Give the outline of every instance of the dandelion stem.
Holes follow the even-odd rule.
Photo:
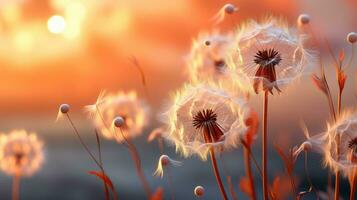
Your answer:
[[[99,135],[96,129],[95,131],[96,138],[98,150],[99,164],[100,162],[101,166],[103,166],[102,157],[101,148],[101,144]],[[104,187],[106,200],[110,200],[109,188],[108,187],[105,181],[103,180]],[[106,174],[104,170],[104,166],[102,169],[101,167],[101,170],[104,176],[105,173]]]
[[[78,130],[74,124],[69,114],[67,112],[66,115],[73,129],[79,140],[81,144],[93,160],[97,165],[100,168],[102,168],[102,166],[97,160],[90,150],[89,149],[89,148],[84,142],[81,136],[78,131]]]
[[[130,138],[125,136],[125,135],[121,128],[119,128],[122,136],[125,141],[127,144],[128,148],[136,166],[136,170],[137,174],[143,185],[145,191],[148,197],[148,199],[150,199],[152,195],[151,188],[143,172],[141,164],[141,160],[138,152],[135,146],[132,142]]]
[[[340,183],[340,172],[338,169],[335,174],[335,188],[334,199],[337,200],[339,199]],[[340,145],[341,139],[339,134],[337,134],[336,142],[336,146],[337,160],[339,160],[340,154]],[[340,118],[341,114],[341,110],[342,94],[342,89],[339,89],[338,98],[338,115]]]
[[[335,187],[334,200],[339,200],[340,183],[340,172],[338,169],[335,174]],[[339,160],[340,150],[340,137],[341,136],[337,135],[336,142],[337,156],[337,160]]]
[[[353,177],[354,178],[352,178],[350,195],[350,200],[355,200],[355,195],[357,187],[356,188],[357,184],[357,176],[355,173]]]
[[[19,194],[20,186],[20,182],[21,176],[18,174],[17,174],[13,177],[12,192],[12,200],[19,200]]]
[[[218,168],[216,159],[214,149],[215,148],[211,147],[210,152],[211,161],[214,172],[216,179],[217,182],[221,192],[221,194],[224,200],[228,200],[228,198],[222,182],[220,174]]]
[[[354,58],[354,44],[351,44],[351,54],[348,64],[346,68],[349,68],[351,65]]]
[[[65,114],[69,121],[82,146],[83,146],[85,150],[90,156],[95,163],[100,169],[103,174],[106,175],[102,164],[101,153],[99,140],[98,135],[96,132],[98,145],[99,157],[99,162],[92,153],[89,148],[84,142],[79,132],[71,118],[69,114],[67,113]],[[103,181],[105,189],[105,193],[106,199],[110,199],[109,195],[109,191],[107,186],[104,180]],[[117,199],[117,194],[115,190],[114,191],[114,199]]]
[[[235,193],[233,185],[232,183],[231,176],[227,176],[227,181],[229,189],[230,192],[233,200],[238,200],[236,192]]]
[[[167,170],[168,182],[168,186],[170,190],[171,196],[171,200],[174,200],[174,190],[172,178],[171,174],[169,169],[165,169]]]
[[[255,191],[254,181],[252,173],[251,164],[251,157],[249,152],[250,151],[245,148],[244,149],[244,158],[246,173],[247,177],[248,177],[251,190],[252,191],[250,195],[251,200],[256,200],[256,196]]]
[[[268,105],[268,94],[269,96],[268,90],[264,92],[263,112],[263,123],[262,142],[262,164],[263,178],[262,185],[263,183],[263,188],[264,200],[268,200],[268,190],[267,163],[267,123]]]
[[[307,180],[309,183],[310,187],[314,192],[316,196],[317,200],[319,200],[319,197],[314,187],[311,179],[310,176],[308,169],[308,153],[309,152],[305,151],[304,167],[305,172],[307,179]]]

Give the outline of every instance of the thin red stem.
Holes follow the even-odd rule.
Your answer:
[[[267,123],[268,105],[268,95],[269,95],[268,91],[265,91],[264,95],[263,110],[263,123],[262,142],[262,163],[263,179],[262,183],[263,189],[264,200],[268,200],[268,183],[267,164]]]
[[[357,175],[354,175],[352,181],[350,195],[350,200],[355,200],[356,192],[357,186],[356,188],[357,184]]]
[[[15,174],[13,178],[12,191],[12,200],[19,200],[19,196],[20,184],[20,180],[21,176],[17,174],[16,175]]]
[[[246,174],[249,180],[249,182],[252,194],[251,192],[250,196],[251,200],[256,200],[256,196],[254,183],[254,179],[252,174],[251,163],[251,157],[249,152],[250,151],[245,148],[244,149],[244,159]]]
[[[148,199],[150,199],[152,195],[152,191],[150,186],[144,174],[142,169],[140,156],[135,146],[131,141],[130,138],[125,136],[124,133],[120,127],[120,131],[121,133],[123,138],[126,142],[131,155],[136,167],[136,171],[138,176],[142,183],[147,196],[148,196]]]
[[[217,182],[223,199],[226,200],[228,200],[228,198],[222,182],[220,174],[218,168],[216,159],[214,149],[212,146],[210,150],[210,155],[211,159],[212,167],[213,168],[216,179]]]
[[[235,193],[233,185],[232,183],[231,176],[227,176],[227,181],[229,190],[231,194],[233,200],[238,200],[238,198],[236,192]]]

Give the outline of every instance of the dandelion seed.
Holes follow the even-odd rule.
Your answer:
[[[297,22],[298,20],[298,25],[301,26],[306,25],[310,23],[310,16],[307,14],[301,14],[301,16],[300,14],[298,18]]]
[[[59,108],[59,109],[56,119],[56,123],[63,115],[68,113],[70,109],[70,106],[67,104],[61,104]]]
[[[160,176],[162,179],[164,175],[164,168],[171,166],[177,167],[182,165],[182,162],[171,159],[169,156],[165,155],[160,156],[160,157],[156,171],[154,172],[154,176]]]
[[[196,188],[195,186],[194,193],[197,197],[202,197],[204,195],[205,191],[204,187],[202,186],[197,186]]]
[[[346,40],[348,40],[346,41],[352,44],[354,44],[357,40],[357,33],[353,32],[350,32],[347,36]]]
[[[127,92],[129,93],[120,92],[116,94],[107,94],[102,92],[94,105],[86,106],[86,108],[89,112],[94,124],[98,130],[102,133],[105,138],[110,139],[114,139],[120,143],[124,141],[124,139],[121,134],[114,134],[114,126],[120,126],[120,127],[127,137],[133,138],[138,136],[142,134],[143,128],[147,125],[148,121],[148,108],[145,102],[139,100],[135,92]],[[113,121],[113,119],[118,116],[120,117]]]
[[[125,121],[124,121],[123,117],[119,117],[121,116],[117,117],[116,117],[113,122],[115,126],[116,127],[120,128],[124,126],[125,125]]]
[[[218,24],[222,22],[225,18],[225,17],[227,14],[230,15],[238,11],[239,10],[235,5],[228,3],[224,5],[214,16],[211,20],[215,22],[215,24]]]

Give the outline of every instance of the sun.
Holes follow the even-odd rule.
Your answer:
[[[48,19],[47,26],[49,31],[54,34],[60,34],[64,32],[66,28],[66,23],[64,17],[59,15],[54,15]]]

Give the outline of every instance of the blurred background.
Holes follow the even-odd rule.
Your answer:
[[[163,105],[168,102],[170,95],[187,80],[185,58],[188,54],[193,39],[201,32],[215,30],[227,31],[245,19],[252,18],[258,19],[268,14],[286,17],[293,26],[299,14],[306,13],[313,19],[311,24],[317,35],[327,37],[337,55],[341,47],[345,49],[346,57],[350,57],[350,48],[345,39],[348,32],[357,31],[357,2],[353,0],[234,0],[230,1],[212,0],[153,0],[149,1],[141,0],[0,0],[0,130],[5,133],[13,129],[24,128],[38,133],[45,142],[46,154],[45,164],[41,170],[31,178],[23,179],[21,183],[21,199],[103,199],[102,184],[94,177],[87,175],[87,171],[95,169],[94,164],[79,144],[69,125],[65,120],[55,124],[58,106],[63,102],[71,105],[73,118],[89,145],[95,150],[95,138],[92,125],[83,111],[83,106],[94,103],[101,90],[113,92],[134,90],[151,105],[153,111],[150,126],[146,130],[147,134],[159,124],[156,118]],[[286,149],[300,143],[304,137],[299,123],[304,122],[313,135],[325,130],[328,118],[328,105],[323,95],[314,88],[309,76],[271,99],[269,133],[272,139],[268,141]],[[172,158],[184,161],[184,165],[171,171],[176,199],[194,199],[193,190],[196,185],[204,185],[208,194],[201,199],[220,199],[209,163],[195,158],[185,160],[174,153],[173,149],[169,147],[165,150]],[[132,161],[126,148],[111,141],[103,141],[103,151],[105,166],[118,191],[120,199],[145,199],[144,193],[133,169]],[[145,171],[152,185],[164,187],[166,200],[170,197],[167,180],[152,177],[160,154],[156,144],[146,144],[146,135],[134,141],[141,154]],[[233,181],[238,189],[238,181],[244,174],[241,150],[224,154],[221,159],[225,166],[224,173],[232,175]],[[310,160],[310,172],[314,183],[318,189],[326,191],[326,170],[321,167],[321,157],[313,154]],[[352,110],[356,104],[355,66],[348,69],[348,79],[342,104]],[[230,20],[217,26],[210,20],[225,3],[233,3],[240,9]],[[11,177],[0,174],[0,199],[11,199]],[[331,57],[323,50],[321,53],[333,91],[337,91]],[[271,177],[284,173],[282,162],[272,148],[270,163]],[[149,95],[145,95],[139,71],[129,60],[133,55],[137,58],[146,76]],[[299,158],[296,173],[302,190],[307,188],[306,178],[303,168],[303,160]],[[259,114],[261,111],[261,96],[252,96],[252,105]],[[342,184],[341,194],[346,198],[349,190],[346,179]],[[260,156],[259,139],[255,145],[257,160]],[[243,193],[239,192],[241,199],[246,199]]]

